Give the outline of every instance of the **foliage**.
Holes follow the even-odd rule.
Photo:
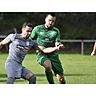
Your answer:
[[[96,37],[95,32],[96,34],[96,14],[91,12],[87,13],[89,12],[56,12],[57,20],[55,25],[60,29],[61,33],[61,39],[95,39]],[[14,31],[12,30],[14,27],[17,28],[18,31],[20,31],[21,25],[26,21],[31,21],[33,24],[35,26],[39,24],[43,24],[44,22],[44,18],[47,12],[1,12],[0,15],[0,35],[4,34],[8,34]]]

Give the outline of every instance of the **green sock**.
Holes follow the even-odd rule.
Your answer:
[[[50,84],[54,84],[53,75],[51,70],[45,70],[46,76],[49,83]]]

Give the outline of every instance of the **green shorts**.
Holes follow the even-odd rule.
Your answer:
[[[63,68],[59,59],[58,53],[45,54],[40,52],[38,52],[37,55],[37,60],[40,65],[43,65],[46,60],[50,60],[52,64],[52,68],[55,75],[57,74],[62,75],[63,75]]]

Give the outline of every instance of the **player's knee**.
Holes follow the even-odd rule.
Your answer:
[[[32,72],[28,72],[30,73],[26,74],[25,78],[26,76],[26,78],[29,82],[29,84],[36,84],[36,77]]]
[[[46,70],[51,70],[52,69],[52,65],[50,61],[51,60],[46,60],[43,65],[43,68],[44,66]]]
[[[28,79],[31,77],[32,77],[33,73],[32,72],[28,72],[30,73],[26,74],[25,78]]]

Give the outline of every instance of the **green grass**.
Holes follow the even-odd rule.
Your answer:
[[[91,57],[90,55],[72,54],[62,54],[64,53],[60,54],[60,59],[62,63],[64,70],[65,74],[65,78],[68,84],[96,84],[96,58],[95,56]],[[25,59],[23,63],[23,65],[27,67],[29,69],[36,74],[37,78],[37,83],[40,84],[48,84],[48,83],[45,76],[44,72],[44,68],[37,63],[36,59],[36,55],[34,54],[28,54]],[[7,79],[7,77],[4,66],[5,66],[4,63],[6,59],[8,54],[1,54],[0,52],[0,84],[5,84]],[[15,84],[28,84],[28,81],[21,79],[19,79],[15,81]],[[54,79],[56,83],[58,83],[55,77],[54,75]]]

